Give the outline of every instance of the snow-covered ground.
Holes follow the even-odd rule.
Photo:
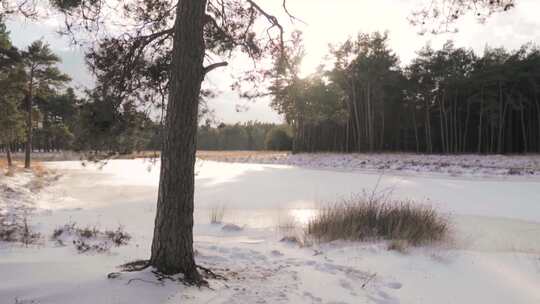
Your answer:
[[[148,257],[152,234],[159,168],[144,160],[114,160],[100,170],[92,166],[82,167],[79,162],[58,162],[47,164],[63,174],[59,181],[37,193],[27,193],[24,202],[32,205],[28,219],[31,228],[43,235],[38,245],[0,243],[0,303],[267,303],[524,303],[540,303],[540,183],[538,176],[516,176],[473,178],[386,173],[381,177],[379,173],[341,170],[344,166],[322,166],[325,170],[277,165],[201,161],[197,164],[195,246],[198,252],[197,262],[227,276],[229,281],[210,281],[212,289],[189,288],[175,282],[159,281],[148,271],[126,274],[114,279],[107,279],[107,274],[116,271],[120,264]],[[281,226],[292,222],[305,223],[324,204],[373,188],[377,183],[380,190],[392,189],[394,197],[412,198],[421,203],[431,204],[450,217],[452,224],[452,240],[445,244],[410,250],[404,254],[387,250],[386,244],[341,242],[305,247],[279,241],[283,236]],[[76,223],[81,227],[95,227],[101,230],[113,230],[121,226],[133,237],[127,246],[115,247],[104,253],[79,253],[70,243],[62,246],[50,239],[54,230],[68,223]],[[232,223],[244,228],[240,231],[224,231],[221,225],[210,225],[209,213],[218,206],[225,209],[224,223]],[[26,174],[13,177],[1,177],[0,184],[22,193],[31,177]],[[0,209],[23,201],[0,195]],[[508,161],[507,168],[523,166],[529,161]]]
[[[205,151],[199,153],[206,159],[237,163],[253,163],[276,164],[323,169],[334,169],[350,171],[390,172],[396,174],[413,174],[426,173],[430,175],[436,174],[447,176],[492,176],[521,175],[525,176],[540,175],[540,155],[445,155],[398,153],[356,154],[316,153],[305,154],[275,153],[251,153],[235,152],[226,153]]]

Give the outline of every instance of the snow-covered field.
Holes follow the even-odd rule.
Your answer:
[[[238,152],[223,153],[223,152],[202,151],[200,153],[203,158],[225,162],[240,163],[254,163],[277,164],[312,168],[354,171],[387,172],[397,174],[421,174],[452,176],[492,176],[521,175],[525,176],[540,175],[540,155],[475,155],[471,154],[465,155],[438,155],[428,154],[424,155],[405,153],[350,154],[324,153],[296,154],[273,152],[260,153]]]
[[[211,289],[189,288],[175,282],[159,281],[148,271],[126,274],[114,279],[106,278],[120,264],[148,257],[152,234],[159,168],[144,160],[114,160],[101,170],[92,166],[82,167],[79,162],[57,162],[47,164],[63,175],[56,183],[37,192],[25,191],[32,178],[29,174],[0,178],[0,183],[19,195],[0,195],[0,211],[13,212],[15,204],[25,203],[30,228],[42,234],[38,244],[0,243],[0,303],[278,303],[518,303],[540,303],[540,186],[537,157],[513,157],[497,163],[498,157],[477,158],[483,169],[459,173],[459,177],[427,174],[432,170],[439,173],[451,172],[420,167],[421,176],[386,170],[382,178],[377,167],[352,167],[370,171],[348,170],[347,162],[358,162],[359,156],[346,156],[296,155],[286,157],[298,160],[300,166],[199,161],[197,167],[195,245],[198,253],[197,262],[227,276],[229,281],[210,281]],[[405,254],[387,250],[387,244],[341,242],[305,247],[279,241],[283,236],[282,226],[294,221],[303,224],[324,204],[373,188],[380,180],[378,189],[392,189],[394,197],[415,199],[420,203],[431,204],[450,217],[452,224],[452,240],[442,245],[412,249]],[[115,247],[104,253],[80,253],[69,243],[61,244],[50,239],[54,230],[68,223],[104,230],[113,230],[121,226],[133,237],[127,246]],[[241,231],[224,231],[221,225],[211,225],[209,215],[212,209],[225,208],[224,222],[244,227]],[[531,175],[511,176],[503,172],[512,168],[536,170]],[[430,160],[424,156],[415,158],[417,162]]]

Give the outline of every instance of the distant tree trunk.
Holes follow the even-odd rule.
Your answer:
[[[346,125],[345,148],[345,152],[350,152],[350,148],[349,144],[350,136],[349,132],[350,128],[350,119],[347,119]]]
[[[469,99],[467,102],[466,114],[465,125],[462,137],[461,144],[461,152],[466,152],[467,148],[468,130],[470,118],[470,113],[471,113],[470,109],[471,105],[471,101]]]
[[[478,134],[477,153],[481,153],[482,143],[482,132],[483,122],[484,102],[484,88],[482,87],[481,93],[480,108],[479,119]]]
[[[372,152],[374,151],[374,125],[373,127],[374,117],[373,118],[374,112],[371,97],[371,83],[369,79],[367,82],[367,88],[366,92],[367,102],[368,124],[368,131],[369,147],[369,151]],[[368,75],[369,73],[369,68],[368,70]]]
[[[203,61],[205,53],[205,46],[203,38],[203,32],[205,16],[206,0],[180,0],[177,5],[175,27],[175,32],[170,73],[171,78],[165,132],[161,157],[161,166],[159,190],[150,264],[165,274],[183,273],[187,280],[199,282],[200,276],[196,268],[193,250],[194,172],[196,145],[197,119],[201,85],[204,75]]]
[[[416,153],[419,153],[419,140],[417,124],[416,119],[416,110],[417,109],[413,108],[412,113],[413,123],[415,139],[416,147]]]
[[[6,153],[8,165],[8,167],[12,167],[13,166],[11,152],[11,148],[10,144],[6,144],[5,149],[6,149]]]
[[[356,132],[357,148],[357,152],[361,152],[361,130],[359,118],[359,113],[357,103],[355,80],[353,79],[351,83],[352,93],[352,102],[354,111],[354,115],[356,127]]]
[[[381,138],[379,148],[379,150],[383,151],[382,150],[384,149],[385,139],[385,115],[384,106],[382,111],[381,118],[381,125],[382,123],[381,130]]]
[[[459,128],[458,117],[458,111],[457,107],[459,95],[458,89],[456,89],[453,105],[452,109],[451,107],[451,111],[453,110],[452,118],[453,118],[451,122],[453,124],[452,135],[453,133],[452,140],[452,145],[453,153],[457,153],[459,150],[459,136],[460,132],[458,126]]]
[[[503,141],[504,129],[506,113],[507,104],[504,99],[503,95],[502,86],[501,82],[499,82],[499,103],[500,101],[499,108],[499,115],[498,144],[497,153],[500,154],[503,152]]]
[[[30,85],[28,93],[26,97],[26,101],[27,119],[26,124],[27,122],[27,134],[25,150],[25,169],[29,169],[31,165],[32,140],[33,126],[32,120],[33,96],[33,73],[31,70],[30,75]]]
[[[523,101],[523,97],[524,96],[520,95],[520,111],[521,127],[522,131],[523,147],[523,152],[526,153],[528,152],[528,143],[527,132],[525,124],[525,118],[524,114],[525,104]]]
[[[431,122],[429,106],[430,106],[428,101],[426,99],[425,104],[425,122],[426,120],[425,127],[426,144],[427,152],[429,153],[433,153],[433,146],[431,130]]]
[[[445,115],[444,114],[445,112],[443,108],[444,107],[443,103],[444,99],[444,94],[442,98],[441,97],[439,103],[440,123],[440,128],[442,147],[442,152],[445,153],[446,153],[447,150],[446,145],[445,126],[444,119]]]
[[[537,132],[533,131],[536,127],[532,127],[531,132],[532,136],[531,140],[535,141],[536,145],[536,152],[540,152],[540,103],[538,97],[537,86],[533,83],[534,101],[536,108],[536,120],[538,125],[536,131]],[[531,115],[532,113],[534,111],[531,111]]]

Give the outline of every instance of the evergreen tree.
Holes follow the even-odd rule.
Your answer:
[[[25,76],[20,66],[20,56],[16,48],[13,47],[9,38],[9,34],[0,16],[0,92],[3,92],[0,95],[0,144],[4,145],[7,157],[8,165],[12,166],[11,149],[11,145],[15,142],[21,140],[24,135],[24,126],[20,109],[20,103]]]
[[[71,79],[60,71],[56,66],[60,62],[60,58],[51,51],[49,45],[40,40],[32,43],[23,54],[23,63],[27,76],[27,80],[25,102],[26,113],[27,117],[26,122],[26,131],[25,168],[30,168],[31,161],[33,126],[34,123],[32,117],[34,106],[34,98],[39,95],[45,95],[50,93],[52,89],[60,87]]]

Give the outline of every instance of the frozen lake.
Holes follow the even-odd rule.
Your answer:
[[[55,162],[46,164],[64,174],[37,202],[37,210],[30,220],[32,226],[45,235],[64,224],[74,222],[83,227],[114,228],[120,225],[133,236],[132,243],[104,255],[79,255],[70,247],[59,247],[49,242],[37,247],[0,247],[0,273],[5,278],[0,287],[0,303],[15,303],[13,299],[22,299],[29,303],[183,303],[322,303],[540,303],[540,200],[540,182],[537,177],[519,177],[467,178],[420,175],[375,174],[357,171],[351,172],[309,169],[282,165],[243,164],[200,161],[197,165],[195,205],[195,248],[199,251],[198,262],[217,269],[230,269],[247,277],[246,281],[213,282],[214,291],[195,291],[174,283],[157,286],[143,282],[154,279],[147,273],[135,274],[113,281],[106,279],[106,274],[122,263],[148,257],[153,228],[159,172],[159,167],[144,160],[115,160],[100,169],[92,165],[82,166],[80,162]],[[376,186],[379,191],[391,191],[394,198],[411,198],[419,203],[432,205],[450,218],[452,225],[452,240],[443,246],[414,249],[408,254],[387,251],[385,245],[366,243],[336,243],[304,248],[280,242],[281,233],[278,227],[293,220],[300,224],[305,223],[321,207],[366,191],[371,191]],[[241,232],[224,232],[219,225],[211,225],[209,214],[216,206],[225,208],[224,222],[245,227]],[[142,282],[129,284],[128,279],[143,277]],[[371,282],[368,287],[362,287],[366,280]]]

